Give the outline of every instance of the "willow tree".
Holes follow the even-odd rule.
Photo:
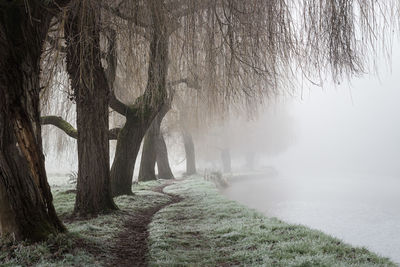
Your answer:
[[[100,36],[101,24],[100,10],[97,2],[90,0],[75,0],[68,11],[64,29],[67,48],[67,54],[66,58],[68,75],[69,74],[76,104],[77,122],[78,168],[77,192],[74,212],[78,215],[90,215],[117,209],[111,195],[109,161],[109,116],[108,111],[110,90],[104,69],[101,63]]]
[[[148,57],[142,53],[141,57],[148,59],[145,91],[131,103],[125,103],[118,99],[114,89],[117,85],[115,81],[118,70],[118,54],[124,54],[120,51],[131,47],[132,32],[136,32],[137,25],[126,25],[125,16],[116,11],[114,5],[122,7],[113,1],[103,1],[98,3],[94,1],[80,2],[80,6],[71,9],[65,30],[67,43],[67,68],[72,81],[72,98],[76,101],[78,113],[77,130],[58,116],[47,116],[42,118],[42,124],[51,124],[61,129],[73,138],[78,138],[79,169],[78,178],[78,195],[80,181],[90,180],[95,181],[100,180],[105,181],[107,164],[102,160],[90,160],[89,152],[83,159],[79,153],[79,146],[88,146],[81,152],[90,151],[100,146],[98,142],[80,142],[79,137],[83,129],[87,129],[91,119],[94,127],[99,126],[102,130],[107,129],[106,123],[98,124],[105,121],[105,103],[111,107],[114,111],[125,117],[126,121],[122,128],[109,132],[109,139],[117,139],[117,143],[114,161],[111,170],[111,187],[113,196],[131,193],[133,170],[142,139],[147,129],[163,104],[167,94],[166,82],[168,59],[168,42],[166,42],[165,13],[161,13],[157,1],[149,1],[142,5],[148,17],[144,23],[146,30],[145,36],[148,43]],[[94,203],[99,202],[87,198],[91,195],[108,199],[88,182],[84,187],[86,191],[82,196],[81,203]],[[99,40],[99,30],[102,25],[109,25],[100,34],[107,37],[107,51],[101,51],[102,44]],[[88,110],[79,113],[80,105],[83,111],[88,106],[97,109],[99,105],[103,108],[101,118]],[[89,7],[97,14],[96,21],[90,21],[90,14],[83,14]],[[92,172],[96,164],[102,167],[103,175],[97,175]],[[100,153],[104,149],[92,154],[98,157],[106,157],[106,153]],[[126,41],[122,50],[118,46],[118,39]],[[104,55],[103,59],[106,63],[105,72],[100,61],[100,55]],[[100,188],[104,191],[106,183],[102,181]],[[78,96],[79,90],[83,90],[85,94]],[[101,141],[107,135],[101,133]],[[104,14],[101,21],[99,16],[100,12]],[[123,39],[125,32],[127,32],[127,39]],[[86,136],[86,140],[91,140],[90,136]],[[84,51],[79,51],[83,44]],[[81,170],[87,175],[80,175]],[[100,93],[92,91],[100,89]],[[90,25],[83,25],[83,23],[90,23]],[[142,25],[142,21],[136,24]],[[132,52],[127,51],[128,56]],[[93,46],[89,45],[96,42]]]
[[[48,235],[64,231],[64,227],[57,216],[52,201],[52,195],[47,180],[42,149],[39,103],[40,88],[40,62],[43,46],[52,17],[60,12],[60,8],[68,3],[68,1],[34,1],[0,1],[0,8],[0,231],[2,236],[9,234],[17,239],[40,240],[45,239]]]
[[[202,85],[196,98],[206,103],[206,112],[211,116],[227,113],[232,105],[244,107],[250,112],[254,112],[255,107],[262,105],[267,98],[275,96],[289,88],[290,79],[294,79],[294,67],[299,67],[307,78],[320,78],[325,73],[331,73],[334,79],[340,79],[344,75],[353,75],[364,71],[361,58],[368,48],[375,47],[377,39],[371,34],[376,32],[380,23],[376,19],[384,8],[374,6],[373,2],[360,4],[349,1],[336,2],[328,1],[304,1],[296,4],[289,1],[282,2],[222,0],[204,1],[190,0],[186,1],[160,1],[154,10],[140,1],[126,2],[122,1],[109,8],[112,13],[140,27],[139,33],[144,33],[170,44],[169,81],[178,80],[185,76],[198,75]],[[118,160],[113,164],[112,175],[120,192],[129,192],[136,155],[129,153],[118,153]],[[155,137],[159,130],[159,122],[150,128],[145,142],[139,179],[155,178],[155,158],[154,153]],[[150,15],[154,11],[163,19],[163,32],[156,31]],[[356,31],[366,38],[356,42]],[[190,145],[189,137],[186,133],[186,143]],[[119,161],[130,167],[124,169]],[[325,50],[314,48],[323,46]],[[204,109],[198,112],[204,115]],[[117,150],[124,147],[117,145]]]
[[[68,98],[74,102],[76,107],[76,120],[77,130],[59,116],[50,115],[41,117],[42,125],[52,124],[61,129],[70,137],[77,139],[78,157],[78,168],[77,191],[74,212],[77,216],[91,216],[117,209],[111,195],[109,163],[109,139],[115,138],[118,133],[113,130],[109,131],[109,116],[108,111],[110,90],[106,74],[101,61],[103,52],[101,38],[105,31],[102,31],[101,6],[102,1],[85,0],[83,1],[73,0],[66,11],[64,16],[54,21],[55,28],[48,35],[48,47],[53,48],[44,60],[44,69],[49,69],[47,65],[50,65],[50,72],[56,64],[61,77],[68,77],[68,84],[65,89],[68,93]],[[58,91],[59,83],[52,82],[48,86],[46,93],[42,97],[45,107],[54,94],[52,91]],[[65,45],[59,42],[63,37]],[[64,108],[64,102],[69,102],[64,99],[62,101]],[[56,79],[48,74],[51,78]]]
[[[136,1],[107,1],[102,7],[107,13],[117,18],[136,35],[141,36],[149,43],[148,54],[131,57],[131,53],[127,53],[127,58],[135,58],[141,64],[144,58],[148,59],[144,65],[136,64],[143,69],[147,69],[144,93],[131,104],[119,97],[111,97],[110,106],[117,112],[126,117],[126,121],[118,136],[117,150],[111,172],[112,186],[114,195],[130,194],[134,167],[140,143],[145,132],[164,103],[167,92],[166,80],[173,81],[196,74],[200,83],[201,90],[197,90],[193,98],[193,104],[203,118],[229,112],[233,105],[252,113],[255,107],[264,104],[265,100],[288,90],[291,80],[295,78],[294,72],[298,69],[309,79],[319,79],[327,73],[331,73],[335,80],[363,72],[366,58],[362,58],[370,48],[377,48],[380,40],[381,29],[392,22],[386,12],[388,6],[394,6],[392,2],[378,3],[372,0],[362,2],[350,0],[337,1],[317,0],[290,1],[190,0],[174,1],[170,0],[156,1]],[[120,40],[118,52],[124,49]],[[386,20],[380,20],[381,14],[385,16]],[[120,73],[130,71],[119,69]],[[111,86],[119,83],[109,82]],[[118,27],[117,36],[121,32]]]

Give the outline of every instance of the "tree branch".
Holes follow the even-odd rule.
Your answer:
[[[192,88],[197,90],[201,89],[201,87],[199,83],[197,78],[195,76],[195,79],[183,78],[179,79],[174,81],[168,82],[168,86],[172,86],[171,87],[178,85],[182,83],[185,83],[187,87]]]
[[[69,136],[75,139],[77,139],[78,135],[78,131],[69,123],[58,116],[43,116],[45,117],[41,117],[41,124],[44,125],[51,125],[55,126],[63,131]],[[114,128],[109,130],[109,140],[117,140],[119,132],[120,132],[121,128]]]
[[[102,7],[109,12],[114,15],[120,18],[133,23],[137,26],[141,27],[146,28],[150,27],[150,22],[148,21],[148,17],[145,11],[144,13],[142,9],[140,12],[135,12],[137,13],[133,16],[132,16],[122,13],[119,7],[112,7],[106,4],[102,4]],[[141,17],[138,16],[141,15]]]
[[[76,129],[69,123],[58,116],[43,116],[45,117],[41,117],[41,124],[44,125],[51,125],[55,126],[63,131],[69,136],[75,139],[77,139],[78,135],[78,133]]]
[[[126,116],[127,112],[128,112],[129,108],[126,104],[122,103],[121,101],[117,99],[113,90],[111,90],[110,94],[109,103],[110,107],[115,111],[124,116]]]

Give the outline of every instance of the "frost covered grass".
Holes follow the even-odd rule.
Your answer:
[[[214,184],[196,175],[164,188],[164,192],[177,195],[183,198],[181,202],[168,206],[156,213],[149,227],[149,261],[151,266],[228,266],[233,265],[266,266],[396,266],[387,259],[379,257],[363,248],[354,248],[320,232],[296,225],[290,225],[273,218],[268,218],[257,212],[227,199],[219,193]],[[116,237],[124,228],[124,221],[137,212],[167,203],[172,199],[168,195],[151,191],[152,188],[166,183],[162,180],[136,184],[133,187],[134,195],[115,198],[119,211],[86,220],[71,220],[75,197],[73,187],[53,187],[54,203],[58,213],[65,223],[70,232],[51,237],[46,242],[31,244],[0,239],[0,266],[102,266],[112,256],[110,252]]]
[[[75,193],[70,186],[56,186],[52,188],[56,210],[68,229],[68,233],[50,237],[46,242],[31,244],[24,242],[14,242],[11,240],[0,239],[0,266],[102,266],[109,255],[109,249],[112,245],[115,237],[120,231],[124,229],[123,224],[126,218],[131,214],[141,210],[158,205],[160,203],[166,203],[170,200],[169,196],[151,191],[152,187],[163,184],[166,181],[153,181],[133,185],[134,196],[122,196],[114,199],[120,209],[119,211],[108,214],[101,215],[95,218],[84,220],[73,220],[70,218],[73,211],[75,199]]]
[[[389,259],[380,257],[363,248],[355,248],[321,232],[297,225],[291,225],[274,218],[268,218],[257,212],[227,199],[219,193],[213,183],[205,181],[200,177],[191,177],[179,183],[166,187],[165,192],[178,195],[184,198],[181,202],[167,207],[156,214],[150,226],[149,256],[151,265],[156,266],[224,266],[237,265],[260,266],[395,266]]]

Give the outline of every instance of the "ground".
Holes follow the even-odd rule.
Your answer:
[[[104,215],[88,220],[77,220],[69,218],[72,212],[75,194],[69,188],[53,188],[57,212],[66,223],[69,233],[51,237],[47,242],[36,244],[16,243],[11,240],[0,240],[0,265],[11,266],[21,265],[54,266],[233,266],[243,265],[258,266],[396,266],[387,259],[379,257],[363,248],[355,248],[320,232],[296,225],[290,225],[274,218],[268,218],[257,212],[227,199],[220,194],[213,183],[197,175],[185,179],[169,181],[164,180],[135,184],[133,188],[134,196],[122,196],[115,199],[121,211]]]

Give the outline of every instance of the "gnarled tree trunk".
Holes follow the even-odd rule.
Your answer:
[[[131,188],[132,186],[133,173],[136,159],[139,151],[142,140],[146,130],[144,125],[136,120],[134,116],[128,114],[126,122],[118,135],[117,144],[115,155],[111,170],[111,178],[112,192],[113,196],[126,195],[132,194]]]
[[[165,14],[157,0],[149,0],[148,3],[152,19],[152,25],[149,62],[148,71],[148,79],[146,89],[143,95],[137,99],[134,105],[129,107],[125,106],[126,121],[125,125],[121,131],[117,143],[117,147],[114,161],[111,169],[112,191],[114,196],[131,193],[134,166],[140,146],[142,140],[147,130],[150,126],[153,120],[167,99],[166,81],[168,69],[169,35],[167,28]]]
[[[50,234],[66,231],[56,214],[52,201],[52,195],[47,180],[42,149],[39,104],[40,85],[39,81],[41,52],[52,15],[48,12],[53,10],[50,6],[45,7],[38,1],[31,1],[29,11],[25,8],[24,2],[17,1],[1,3],[0,16],[0,200],[0,225],[1,235],[12,235],[18,239],[26,239],[34,241],[43,240]]]
[[[109,161],[109,139],[108,135],[109,121],[108,107],[109,103],[109,86],[101,64],[100,49],[100,16],[97,6],[92,6],[90,0],[75,1],[75,6],[69,11],[68,18],[65,28],[67,47],[67,69],[71,79],[71,85],[74,91],[76,100],[78,134],[77,138],[78,150],[78,171],[77,192],[74,213],[80,216],[94,215],[117,209],[111,195]]]

